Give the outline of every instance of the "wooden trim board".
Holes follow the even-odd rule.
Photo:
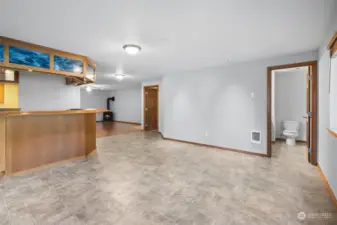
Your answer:
[[[332,189],[329,184],[327,179],[324,174],[319,164],[318,165],[317,167],[320,173],[322,179],[325,184],[330,196],[336,207],[337,207],[337,199]]]
[[[197,145],[198,146],[212,148],[220,150],[225,150],[240,153],[251,155],[259,156],[264,157],[269,157],[266,154],[250,152],[248,151],[235,149],[223,147],[211,145],[204,144],[193,142],[185,141],[176,139],[168,138],[165,137],[160,133],[164,140],[175,141],[175,142],[179,142],[187,144]]]
[[[14,176],[21,175],[26,173],[33,172],[38,170],[47,168],[51,167],[56,166],[67,163],[81,160],[86,159],[90,156],[93,155],[97,154],[97,150],[96,149],[87,155],[80,156],[64,160],[48,164],[33,168],[26,170],[13,173],[10,174],[10,176]],[[3,175],[6,175],[5,171],[4,173],[3,171]]]
[[[126,124],[137,125],[141,125],[141,123],[131,122],[123,121],[119,121],[113,120],[112,122],[122,123]],[[102,122],[104,122],[103,120]]]
[[[272,121],[271,117],[272,109],[272,101],[271,97],[272,93],[272,71],[275,70],[291,68],[299,67],[312,66],[312,80],[313,84],[312,97],[313,101],[312,110],[312,151],[311,155],[312,161],[310,162],[314,165],[317,165],[317,101],[318,97],[317,86],[317,61],[310,61],[306,62],[296,63],[267,67],[267,154],[270,158],[272,154]]]
[[[17,172],[11,173],[10,176],[14,176],[21,175],[26,173],[33,172],[38,170],[43,169],[50,167],[59,165],[67,163],[74,161],[82,160],[82,159],[86,158],[85,154],[84,156],[80,156],[69,159],[64,160],[48,164],[33,168]]]
[[[28,111],[24,112],[20,111],[15,111],[7,112],[5,111],[1,113],[5,114],[9,114],[6,116],[10,117],[25,116],[29,116],[48,115],[64,115],[83,114],[94,114],[108,111],[105,109],[82,109],[80,110],[63,110],[45,111]]]

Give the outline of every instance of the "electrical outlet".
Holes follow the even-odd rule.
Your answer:
[[[205,135],[206,138],[208,136],[208,132],[206,131],[204,135]]]

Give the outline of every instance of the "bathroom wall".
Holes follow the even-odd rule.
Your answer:
[[[275,116],[276,138],[284,138],[282,134],[282,121],[288,120],[292,121],[296,121],[300,122],[300,126],[299,135],[296,140],[306,141],[306,120],[302,117],[306,115],[306,70],[296,70],[292,69],[288,72],[281,72],[275,71]]]

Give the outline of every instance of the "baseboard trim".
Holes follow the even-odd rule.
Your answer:
[[[328,191],[330,196],[336,207],[337,209],[337,199],[332,189],[329,184],[327,179],[322,170],[319,164],[318,163],[317,167],[320,173],[322,179],[325,184],[326,187]]]
[[[141,123],[130,122],[124,121],[117,121],[115,120],[111,122],[113,122],[122,123],[134,125],[141,125]]]
[[[6,171],[5,170],[5,175],[8,176],[16,176],[21,175],[27,173],[33,172],[39,170],[51,167],[63,164],[75,161],[83,160],[84,159],[88,156],[96,152],[96,150],[94,151],[86,156],[87,155],[73,157],[68,159],[62,160],[55,162],[47,164],[32,168],[16,172],[10,173],[6,173]]]
[[[212,148],[220,150],[232,151],[233,152],[245,154],[257,156],[264,157],[268,157],[267,154],[258,153],[250,152],[245,150],[241,150],[229,148],[217,146],[204,144],[193,142],[185,141],[176,139],[168,138],[165,137],[161,134],[164,140],[168,140],[178,142],[189,144],[191,144],[199,146]]]

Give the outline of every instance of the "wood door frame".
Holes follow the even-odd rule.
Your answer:
[[[291,68],[310,66],[312,67],[312,94],[311,96],[313,100],[312,104],[312,132],[313,130],[312,137],[312,164],[317,166],[317,120],[318,116],[317,112],[318,98],[318,93],[317,89],[318,81],[317,83],[318,75],[317,77],[318,72],[317,61],[310,61],[298,63],[273,66],[267,68],[267,156],[270,157],[272,156],[272,97],[271,99],[272,93],[272,71],[275,70]]]
[[[145,125],[146,123],[146,110],[145,110],[147,101],[146,98],[146,89],[149,88],[157,87],[157,127],[159,130],[159,85],[157,84],[158,85],[153,85],[143,86],[143,101],[144,99],[143,104],[143,130],[145,131],[147,130]]]

